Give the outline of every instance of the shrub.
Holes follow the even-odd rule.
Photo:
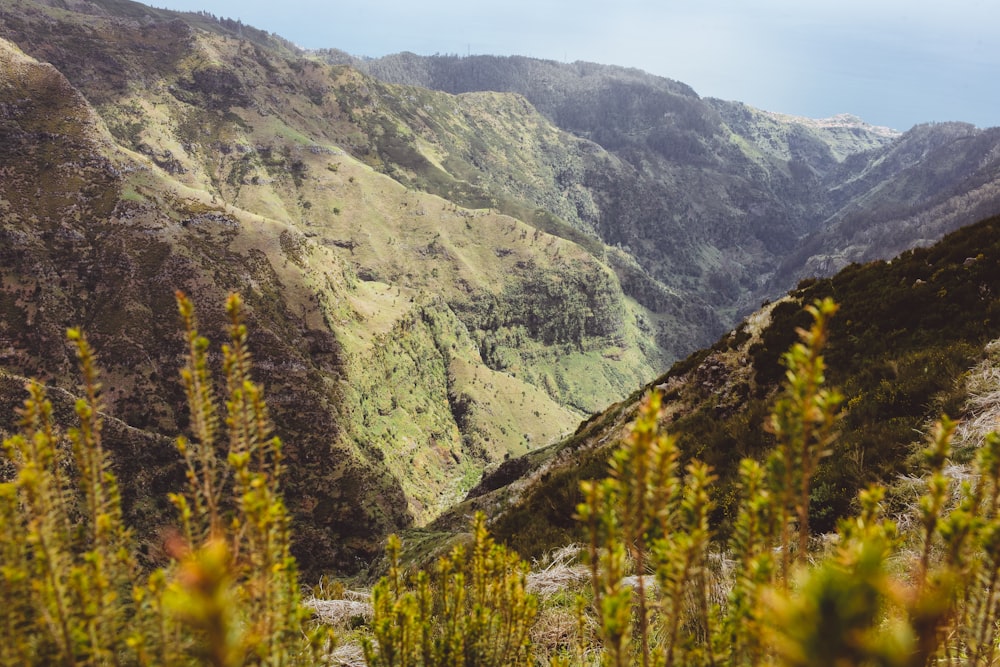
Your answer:
[[[402,570],[399,560],[400,542],[393,536],[388,544],[389,574],[381,579],[372,594],[374,616],[371,626],[375,641],[367,640],[363,647],[368,665],[387,667],[425,667],[449,665],[471,667],[529,666],[534,664],[530,644],[530,630],[537,611],[537,599],[526,591],[527,566],[513,553],[494,543],[485,528],[485,515],[477,513],[472,525],[473,539],[469,549],[459,545],[447,556],[440,559],[433,574],[421,571],[408,578]]]
[[[946,417],[933,429],[923,458],[927,467],[924,492],[912,510],[918,530],[900,535],[896,523],[881,515],[885,488],[875,485],[859,494],[857,515],[841,521],[830,548],[817,548],[810,530],[809,505],[816,466],[834,441],[840,394],[823,388],[824,364],[821,352],[834,303],[823,299],[808,309],[814,324],[800,330],[800,341],[783,356],[787,381],[768,422],[778,444],[765,460],[744,459],[739,466],[740,497],[726,552],[713,555],[708,517],[713,475],[705,465],[693,460],[682,474],[674,438],[660,431],[659,396],[648,395],[627,439],[614,454],[607,480],[582,484],[585,497],[577,512],[589,529],[593,592],[580,600],[592,599],[591,616],[596,627],[595,645],[602,665],[907,665],[995,665],[1000,622],[1000,435],[991,434],[979,451],[970,479],[957,488],[945,473],[953,424]]]
[[[172,561],[165,567],[144,574],[136,564],[131,532],[123,523],[117,482],[102,446],[100,386],[94,356],[82,332],[70,329],[69,338],[76,348],[84,386],[75,408],[79,426],[61,435],[54,422],[51,405],[39,383],[30,382],[18,433],[4,441],[4,451],[14,471],[13,479],[0,485],[0,514],[3,534],[0,570],[0,614],[7,641],[0,643],[0,661],[6,665],[54,664],[137,664],[286,665],[316,655],[321,637],[316,631],[304,632],[306,613],[300,605],[295,560],[290,556],[288,515],[280,496],[281,441],[273,436],[261,390],[250,378],[250,360],[240,298],[234,295],[227,301],[231,341],[222,348],[227,392],[224,421],[220,419],[207,362],[208,342],[198,334],[192,304],[178,293],[178,305],[186,326],[188,357],[182,376],[189,403],[194,439],[178,438],[177,445],[187,465],[187,490],[170,496],[180,514],[180,528],[166,545]]]

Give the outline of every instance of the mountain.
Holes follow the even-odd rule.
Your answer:
[[[340,53],[305,53],[279,37],[228,19],[156,9],[126,0],[16,0],[0,6],[0,405],[17,405],[25,377],[39,377],[67,406],[78,387],[64,329],[82,325],[100,356],[115,464],[125,482],[126,509],[154,552],[158,528],[172,520],[162,494],[179,479],[172,438],[188,429],[183,392],[177,378],[184,348],[174,301],[175,290],[185,290],[199,306],[202,332],[218,343],[224,339],[223,299],[232,290],[245,296],[256,368],[290,459],[286,496],[296,524],[296,554],[308,573],[357,570],[378,551],[387,532],[428,524],[476,485],[481,475],[557,439],[735,323],[739,315],[809,269],[825,271],[886,245],[928,240],[996,206],[997,135],[960,124],[918,127],[901,135],[845,117],[822,122],[785,117],[729,102],[702,99],[685,85],[622,68],[518,59],[400,57],[358,62]],[[390,65],[414,80],[389,83]],[[9,409],[0,428],[10,430],[15,417]],[[440,89],[448,71],[456,88]]]
[[[521,57],[469,56],[418,56],[406,53],[365,60],[352,59],[341,52],[319,52],[326,60],[349,63],[381,79],[460,94],[486,90],[519,93],[561,129],[596,143],[631,168],[620,177],[584,173],[579,180],[597,205],[591,221],[573,220],[608,244],[625,246],[647,272],[674,291],[703,298],[729,327],[764,299],[784,292],[806,275],[828,275],[852,262],[890,257],[908,247],[929,244],[948,231],[1000,212],[996,186],[1000,177],[999,129],[981,130],[962,122],[918,126],[904,133],[869,125],[849,114],[818,121],[762,111],[738,102],[701,98],[687,85],[632,69],[579,62],[569,64]],[[719,331],[696,342],[709,344]]]
[[[231,290],[245,295],[258,376],[266,386],[279,433],[288,443],[290,477],[285,491],[297,523],[297,555],[306,568],[353,570],[378,551],[385,533],[428,520],[468,491],[485,467],[553,440],[580,419],[654,374],[669,356],[646,333],[662,318],[627,298],[605,256],[619,254],[571,230],[554,215],[516,201],[493,203],[480,187],[443,169],[471,173],[467,158],[452,158],[420,133],[431,124],[455,147],[478,141],[491,113],[507,108],[511,127],[500,129],[568,152],[580,146],[516,97],[485,95],[463,98],[384,85],[355,71],[306,59],[265,33],[202,15],[185,15],[110,1],[7,4],[0,15],[0,207],[3,211],[0,280],[0,362],[8,406],[21,401],[20,378],[39,377],[54,389],[73,393],[77,384],[63,332],[73,324],[85,328],[101,358],[108,416],[159,444],[153,460],[170,461],[170,438],[186,430],[184,399],[177,377],[183,349],[173,291],[183,288],[201,307],[202,330],[216,342],[223,338],[222,301]],[[126,488],[127,509],[151,535],[169,519],[169,508],[145,496],[169,488],[177,467],[148,465],[125,440],[113,447],[122,478],[146,486]],[[404,163],[434,175],[442,196],[414,188]],[[543,170],[511,149],[512,168]],[[503,211],[524,210],[525,222]]]
[[[684,462],[696,458],[712,465],[720,484],[714,529],[724,535],[732,518],[737,463],[746,456],[762,459],[775,443],[765,424],[785,373],[779,357],[796,339],[796,330],[808,326],[810,319],[803,307],[825,297],[834,298],[840,309],[831,322],[825,354],[827,384],[844,394],[836,444],[817,472],[810,525],[822,533],[834,530],[836,520],[848,514],[858,492],[875,481],[891,486],[919,472],[922,433],[943,414],[973,422],[976,393],[995,391],[995,377],[975,387],[969,370],[995,353],[1000,330],[1000,216],[955,231],[931,247],[908,250],[892,260],[850,265],[830,278],[807,280],[783,298],[760,309],[710,347],[694,353],[642,389],[581,424],[574,435],[550,447],[507,462],[483,479],[467,498],[429,528],[431,536],[461,531],[469,513],[478,508],[490,513],[492,532],[527,558],[538,557],[556,547],[583,540],[582,528],[573,518],[580,496],[579,481],[605,477],[608,458],[626,433],[644,395],[654,389],[663,393],[665,427],[677,437]],[[956,463],[970,461],[977,445],[969,442],[954,452]],[[885,499],[890,516],[900,500],[891,495]]]

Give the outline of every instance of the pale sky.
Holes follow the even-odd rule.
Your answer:
[[[520,55],[564,61],[581,60],[634,67],[687,83],[701,95],[741,101],[766,110],[819,118],[850,112],[869,122],[904,130],[920,122],[962,120],[984,127],[1000,125],[1000,3],[995,0],[841,0],[826,3],[813,0],[589,0],[560,1],[527,0],[481,3],[470,0],[231,0],[151,0],[157,6],[189,11],[203,10],[273,32],[305,48],[335,47],[357,56],[375,57],[402,51],[418,53]]]

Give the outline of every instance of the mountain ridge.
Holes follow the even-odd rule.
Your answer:
[[[924,144],[953,142],[957,131],[970,143],[994,146],[998,132],[960,123],[925,124],[901,133],[840,117],[822,121],[757,110],[740,103],[700,97],[689,86],[635,70],[584,63],[565,64],[513,56],[418,56],[407,53],[353,62],[358,67],[388,81],[413,83],[452,92],[486,89],[520,92],[558,127],[591,139],[638,170],[646,185],[644,197],[657,203],[656,210],[620,213],[597,233],[607,243],[621,243],[620,232],[652,242],[665,226],[683,219],[685,228],[707,230],[684,251],[659,243],[655,252],[639,253],[639,264],[656,278],[678,288],[661,267],[660,256],[670,256],[672,267],[684,266],[684,254],[695,256],[701,246],[720,258],[701,267],[698,292],[715,291],[724,295],[711,304],[731,324],[763,299],[788,289],[809,271],[829,273],[849,263],[850,259],[822,263],[794,250],[794,245],[815,243],[809,238],[822,236],[826,246],[855,246],[864,242],[855,231],[836,236],[826,228],[849,218],[851,228],[883,223],[859,213],[853,199],[893,199],[882,187],[905,175],[908,164],[898,161],[890,171],[884,153],[914,155],[922,166],[936,163]],[[923,183],[925,197],[940,201],[897,202],[908,207],[907,218],[951,198],[953,208],[961,208],[960,184],[975,180],[997,181],[998,161],[981,154],[984,162],[954,165],[947,183]],[[984,192],[978,208],[955,213],[930,236],[913,234],[906,219],[892,222],[899,244],[883,249],[872,243],[851,259],[887,258],[907,245],[929,242],[946,231],[998,212],[996,196]],[[764,244],[742,252],[731,247],[733,239],[743,245]],[[706,209],[705,202],[714,199],[724,205]],[[614,81],[610,73],[624,73],[624,82]],[[523,73],[537,69],[545,73],[531,78]],[[616,120],[600,127],[594,119]],[[692,278],[700,268],[690,267]],[[799,266],[789,266],[798,257]]]

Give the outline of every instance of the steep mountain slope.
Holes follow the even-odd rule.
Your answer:
[[[995,150],[1000,132],[959,124],[921,126],[902,134],[845,115],[818,121],[765,112],[734,102],[702,98],[684,84],[634,70],[579,62],[566,64],[520,57],[395,55],[373,60],[355,60],[338,51],[318,54],[335,62],[348,62],[382,79],[459,93],[486,90],[519,92],[560,128],[595,142],[633,169],[627,176],[583,174],[580,180],[597,206],[592,228],[605,243],[627,247],[643,269],[675,291],[704,298],[729,326],[763,299],[786,290],[805,275],[828,275],[851,261],[889,257],[907,247],[930,243],[949,230],[999,212],[1000,158]]]
[[[0,53],[4,93],[1,204],[4,209],[0,346],[3,368],[12,373],[40,378],[71,393],[76,385],[73,364],[63,338],[67,325],[79,324],[89,332],[105,369],[105,400],[110,414],[147,433],[176,434],[184,427],[181,390],[176,381],[182,344],[172,301],[173,289],[184,288],[202,303],[216,305],[233,288],[247,296],[259,371],[270,390],[293,467],[288,491],[311,552],[302,554],[305,560],[349,565],[356,553],[373,550],[372,535],[407,523],[403,490],[372,454],[353,451],[339,434],[336,400],[343,353],[316,312],[309,318],[296,307],[291,289],[279,300],[274,293],[284,282],[293,288],[305,278],[281,270],[279,235],[292,231],[285,225],[213,204],[204,193],[170,182],[146,160],[119,150],[99,118],[60,73],[3,42]],[[148,512],[138,524],[154,531],[165,508],[156,502],[177,467],[151,465],[128,446],[114,449],[132,512]],[[205,330],[218,336],[221,324],[218,308],[205,314]],[[328,280],[343,283],[347,274],[334,262],[327,263]],[[367,503],[359,511],[352,489],[366,489]],[[171,460],[162,450],[153,459]],[[6,410],[5,423],[15,416]]]
[[[72,393],[76,383],[63,337],[66,326],[81,325],[88,331],[105,367],[108,414],[154,438],[183,432],[186,419],[177,375],[182,347],[172,296],[182,288],[201,305],[204,332],[220,341],[224,294],[239,290],[249,303],[251,342],[279,432],[289,444],[289,501],[297,522],[298,555],[308,569],[353,569],[374,553],[386,532],[433,517],[475,483],[484,467],[545,443],[646,378],[668,357],[648,333],[662,319],[625,296],[600,244],[581,245],[541,229],[571,230],[553,214],[523,203],[478,201],[484,190],[457,175],[471,158],[448,158],[493,123],[499,144],[513,131],[568,152],[579,142],[555,129],[522,101],[507,95],[458,98],[380,84],[354,71],[298,58],[284,43],[236,25],[109,0],[40,3],[24,0],[0,12],[0,83],[0,208],[3,212],[0,296],[0,367],[11,376],[35,376]],[[170,470],[148,471],[125,449],[117,453],[123,480],[157,479],[151,488],[169,487]],[[437,168],[439,191],[455,201],[407,187],[407,169],[424,176]],[[152,532],[163,517],[144,504],[142,489],[128,489],[127,497],[152,513],[141,523]],[[511,115],[505,127],[485,113],[506,108]],[[531,225],[503,213],[503,207],[524,209]]]
[[[763,457],[774,443],[764,424],[784,372],[778,359],[809,319],[802,306],[829,295],[841,306],[832,322],[826,355],[828,384],[839,389],[845,396],[837,446],[821,465],[814,487],[811,526],[825,532],[848,511],[857,492],[871,481],[891,482],[913,470],[915,446],[926,427],[943,413],[960,418],[967,394],[964,379],[968,370],[984,358],[988,344],[1000,338],[1000,216],[952,232],[931,248],[906,251],[894,260],[851,265],[829,279],[807,281],[783,299],[760,310],[711,347],[695,353],[646,387],[582,424],[573,436],[554,446],[505,463],[470,494],[470,498],[432,526],[433,531],[461,530],[463,519],[475,506],[493,514],[492,531],[529,558],[582,537],[574,518],[581,480],[605,476],[607,459],[634,417],[642,394],[655,387],[664,393],[666,429],[678,436],[683,455],[710,463],[720,478],[722,502],[716,513],[716,529],[726,532],[737,462],[745,456]],[[956,452],[958,460],[969,460],[971,450]]]

